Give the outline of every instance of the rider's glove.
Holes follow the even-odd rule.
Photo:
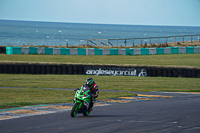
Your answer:
[[[98,91],[98,86],[96,84],[94,87],[95,91]]]

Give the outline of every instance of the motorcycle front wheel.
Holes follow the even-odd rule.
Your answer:
[[[90,112],[91,111],[87,111],[83,113],[83,116],[88,116]]]
[[[76,102],[73,106],[71,112],[71,117],[75,117],[76,116],[78,112],[78,108],[80,103]]]

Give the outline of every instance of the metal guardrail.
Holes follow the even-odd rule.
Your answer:
[[[149,44],[152,44],[152,39],[157,39],[158,44],[160,44],[160,39],[165,38],[166,38],[165,44],[166,43],[168,43],[168,38],[174,38],[174,43],[178,42],[180,41],[176,41],[178,40],[176,39],[181,37],[182,39],[183,44],[185,41],[185,37],[191,36],[191,42],[190,40],[191,44],[193,41],[193,37],[196,37],[194,36],[198,37],[198,41],[200,42],[200,35],[179,35],[177,36],[170,36],[156,37],[152,37],[136,38],[132,38],[116,39],[87,39],[87,44],[88,46],[90,41],[90,45],[95,44],[97,46],[102,46],[102,44],[105,46],[110,46],[108,45],[115,46],[110,42],[116,41],[116,46],[118,46],[118,41],[123,41],[124,45],[127,46],[128,41],[131,42],[132,42],[132,46],[135,46],[135,40],[141,40],[141,44],[140,42],[141,45],[144,44],[143,41],[144,39],[149,40]]]

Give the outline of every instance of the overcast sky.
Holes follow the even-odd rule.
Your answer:
[[[157,25],[190,26],[200,26],[200,0],[0,0],[0,19],[13,20],[43,21],[58,22],[64,22],[87,23],[110,24],[119,24],[142,25]]]

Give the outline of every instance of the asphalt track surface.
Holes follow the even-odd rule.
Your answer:
[[[4,120],[0,121],[0,132],[3,133],[80,133],[121,133],[200,133],[200,95],[198,94],[165,93],[152,92],[144,94],[157,94],[161,95],[174,96],[173,98],[162,98],[158,100],[151,100],[134,102],[126,103],[112,103],[111,105],[94,107],[92,112],[88,117],[84,117],[79,113],[75,118],[71,118],[70,111],[61,112],[50,114],[33,116],[14,119]]]

